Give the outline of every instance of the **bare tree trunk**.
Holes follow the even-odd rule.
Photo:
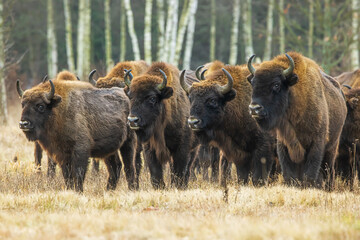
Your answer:
[[[351,70],[354,70],[359,68],[359,20],[359,0],[352,0],[352,25],[351,29],[352,31],[353,41],[351,45],[350,44],[351,58]]]
[[[124,0],[124,3],[127,15],[128,29],[132,42],[132,46],[135,60],[140,60],[140,51],[138,41],[135,30],[134,26],[133,13],[131,7],[130,0]]]
[[[267,23],[266,38],[264,54],[263,60],[269,60],[271,56],[272,35],[273,33],[273,16],[274,0],[269,0],[268,5]]]
[[[53,9],[53,5],[52,0],[47,0],[47,53],[48,71],[48,75],[52,78],[53,76],[54,78],[57,73],[57,45],[56,40],[55,27],[53,17],[54,16]]]
[[[253,44],[252,37],[252,20],[251,22],[252,14],[252,8],[251,3],[252,5],[252,0],[245,0],[243,6],[243,15],[242,13],[244,27],[243,36],[244,41],[245,45],[245,61],[247,62],[249,57],[254,54]]]
[[[233,18],[231,34],[230,49],[229,64],[231,65],[235,65],[237,61],[238,49],[238,30],[239,26],[240,10],[240,0],[234,0],[233,7]]]
[[[105,48],[106,62],[107,72],[108,72],[112,69],[114,65],[114,61],[112,59],[112,47],[111,28],[111,17],[110,4],[110,0],[105,0],[104,3],[104,8],[105,28]]]
[[[171,35],[169,49],[169,55],[168,62],[174,64],[175,53],[176,43],[177,34],[178,24],[178,10],[179,0],[174,0],[174,5],[173,7],[174,9],[172,17],[171,31]]]
[[[330,1],[332,0],[324,0],[324,23],[323,21],[324,35],[322,49],[322,68],[323,66],[325,72],[328,72],[329,70],[329,62],[330,58],[329,57],[328,48],[330,43],[331,33],[331,16]]]
[[[198,0],[192,0],[192,4],[190,6],[189,21],[187,29],[186,43],[184,53],[183,69],[189,69],[190,67],[191,55],[192,53],[194,32],[195,30],[195,25],[196,21],[195,16],[197,10]]]
[[[145,21],[144,38],[144,58],[146,62],[150,64],[152,61],[151,42],[151,31],[152,11],[152,0],[146,0],[145,11],[145,16],[144,23]]]
[[[158,33],[158,39],[157,56],[157,60],[159,61],[163,59],[164,50],[165,40],[165,23],[164,4],[164,0],[156,0],[157,8],[157,15]]]
[[[90,66],[91,68],[91,0],[86,0],[85,3],[85,7],[84,26],[84,50],[83,69],[83,73],[82,75],[84,80],[87,81],[87,76],[90,71],[91,71]]]
[[[120,51],[119,62],[121,62],[125,60],[126,50],[126,11],[124,5],[124,0],[121,0],[121,12],[120,35]]]
[[[78,22],[77,41],[77,74],[83,78],[84,74],[83,70],[84,50],[84,24],[85,18],[84,20],[85,10],[85,1],[87,0],[79,0],[78,18]]]
[[[65,17],[66,35],[66,44],[67,60],[67,64],[70,71],[73,72],[75,71],[74,52],[73,51],[72,32],[71,13],[70,11],[69,0],[64,0],[64,13]]]
[[[180,63],[179,62],[181,56],[181,52],[183,45],[184,40],[185,32],[187,28],[189,17],[190,11],[190,7],[192,3],[193,0],[185,0],[184,3],[182,13],[180,19],[178,31],[177,35],[176,46],[174,63],[176,66]]]
[[[216,4],[215,0],[211,0],[211,18],[210,35],[210,61],[214,61],[216,57]]]
[[[0,90],[1,88],[0,95],[0,124],[7,124],[8,122],[7,100],[6,91],[5,79],[4,74],[5,60],[5,56],[4,35],[4,31],[3,10],[3,0],[0,0]]]
[[[313,57],[313,44],[314,26],[314,0],[309,0],[309,25],[308,42],[308,57],[311,58]]]
[[[284,17],[285,19],[284,12],[284,0],[279,0],[279,35],[279,50],[280,54],[285,53],[285,34]]]

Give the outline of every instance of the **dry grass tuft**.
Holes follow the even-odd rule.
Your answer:
[[[153,190],[149,181],[149,174],[145,169],[141,176],[141,190],[137,192],[128,191],[123,174],[116,191],[110,192],[105,191],[107,174],[103,163],[98,176],[89,171],[86,177],[84,194],[78,194],[72,191],[65,191],[61,173],[57,169],[57,176],[52,180],[46,179],[46,162],[44,157],[42,173],[37,173],[34,168],[33,157],[33,143],[28,143],[16,124],[12,125],[0,127],[0,239],[360,239],[360,193],[358,185],[352,192],[345,183],[338,180],[335,191],[330,193],[316,189],[303,189],[283,186],[281,177],[268,187],[238,186],[234,183],[230,183],[228,204],[223,202],[223,191],[219,186],[200,180],[191,183],[188,190],[180,191],[172,188],[162,191]],[[17,161],[13,161],[16,155]]]

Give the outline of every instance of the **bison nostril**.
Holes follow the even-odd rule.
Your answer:
[[[188,120],[188,124],[192,125],[200,123],[200,120],[195,118],[189,118]]]
[[[261,105],[257,104],[250,104],[249,107],[251,111],[259,111],[263,109],[263,107]]]
[[[139,118],[135,116],[129,116],[128,118],[129,122],[136,123],[139,121]]]

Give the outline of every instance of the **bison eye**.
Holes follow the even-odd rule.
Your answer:
[[[212,107],[217,107],[218,103],[216,99],[211,99],[208,101],[208,105]]]
[[[151,104],[155,104],[157,100],[158,99],[154,96],[152,96],[148,98],[148,100]]]
[[[273,91],[278,92],[280,91],[280,85],[281,84],[277,83],[273,85]]]
[[[46,107],[42,104],[38,104],[37,107],[38,111],[40,112],[44,112],[45,108]]]

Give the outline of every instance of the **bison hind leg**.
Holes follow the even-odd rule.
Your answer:
[[[163,167],[161,163],[158,160],[156,156],[155,150],[151,150],[149,144],[146,144],[144,150],[145,160],[147,163],[149,168],[151,180],[152,185],[154,189],[164,189],[165,187],[165,183],[163,179]]]
[[[121,169],[122,165],[118,154],[116,151],[116,153],[106,158],[105,159],[104,161],[108,171],[109,176],[108,177],[107,190],[115,190],[120,174]]]

